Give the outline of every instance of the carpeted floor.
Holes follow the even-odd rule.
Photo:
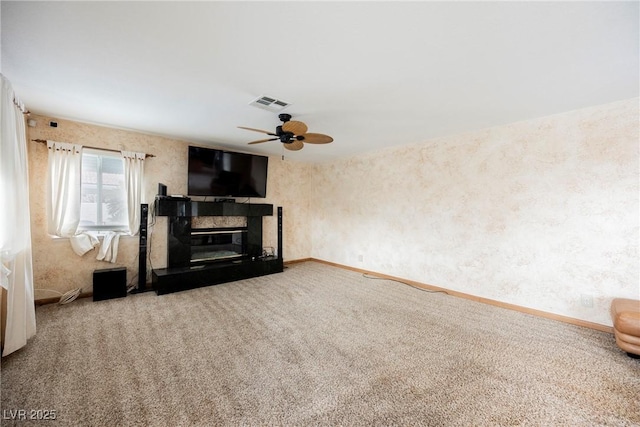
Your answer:
[[[37,309],[38,334],[26,348],[2,360],[2,425],[12,425],[11,410],[55,410],[56,421],[38,422],[43,425],[124,426],[296,425],[368,425],[483,426],[500,425],[623,426],[640,425],[640,363],[618,350],[610,334],[548,320],[437,293],[427,293],[395,282],[367,279],[357,273],[309,261],[290,266],[284,273],[162,296],[148,293],[95,303],[86,298],[65,306],[49,305]]]

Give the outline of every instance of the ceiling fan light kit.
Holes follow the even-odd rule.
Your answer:
[[[284,123],[276,127],[275,133],[254,128],[239,126],[239,128],[262,133],[272,136],[273,138],[262,139],[250,142],[247,144],[255,144],[279,140],[287,150],[295,151],[301,150],[304,146],[304,143],[319,144],[324,144],[332,142],[333,138],[327,135],[316,133],[307,133],[308,128],[305,123],[291,120],[292,116],[286,113],[281,113],[278,117]]]

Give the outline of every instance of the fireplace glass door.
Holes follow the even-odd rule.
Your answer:
[[[220,260],[227,260],[246,257],[247,253],[246,243],[247,237],[247,230],[245,226],[244,228],[225,228],[203,229],[193,229],[191,233],[191,263],[213,262]]]

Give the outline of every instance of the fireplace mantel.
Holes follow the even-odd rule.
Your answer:
[[[269,216],[273,215],[273,205],[269,204],[236,203],[230,202],[212,202],[181,200],[169,198],[158,198],[156,201],[156,206],[155,216],[183,217],[214,216],[231,216],[258,217]]]

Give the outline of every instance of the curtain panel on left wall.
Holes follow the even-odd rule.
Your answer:
[[[23,114],[14,102],[16,98],[11,83],[0,73],[1,81],[0,121],[0,285],[7,291],[5,336],[2,356],[5,356],[25,346],[28,339],[35,335],[36,328],[34,296],[28,182],[28,172],[25,122]]]

